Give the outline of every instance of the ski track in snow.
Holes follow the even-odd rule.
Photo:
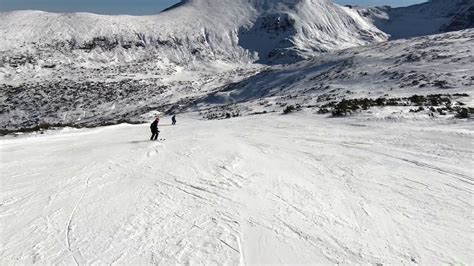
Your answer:
[[[428,264],[473,262],[473,177],[471,168],[473,144],[472,123],[463,122],[439,124],[434,121],[403,122],[359,121],[348,119],[329,119],[305,113],[287,116],[274,115],[256,116],[219,121],[200,121],[186,117],[180,119],[178,126],[162,128],[161,135],[168,140],[160,142],[148,142],[148,125],[122,125],[100,128],[68,131],[1,139],[1,168],[0,223],[1,229],[0,263],[4,265],[13,263],[92,264],[224,264],[337,263]]]

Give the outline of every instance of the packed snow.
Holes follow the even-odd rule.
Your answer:
[[[473,175],[472,171],[473,123],[462,121],[441,122],[433,120],[396,122],[355,119],[328,119],[306,112],[297,114],[252,116],[227,120],[202,121],[192,115],[178,116],[178,126],[169,126],[167,119],[161,122],[160,142],[150,142],[148,125],[121,125],[90,129],[70,129],[1,139],[1,162],[0,225],[2,232],[0,255],[1,264],[197,264],[344,264],[469,264],[473,262]]]

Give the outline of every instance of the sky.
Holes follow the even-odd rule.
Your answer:
[[[175,4],[179,0],[0,0],[0,11],[22,10],[23,9],[40,10],[54,12],[89,12],[103,14],[119,14],[142,15],[146,15],[155,14],[159,12],[163,9]],[[335,2],[342,4],[373,5],[380,5],[403,6],[424,2],[426,0],[335,0]]]

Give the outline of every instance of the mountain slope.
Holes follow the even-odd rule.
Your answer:
[[[460,100],[470,107],[474,106],[471,93],[474,89],[473,63],[474,30],[461,31],[405,40],[394,41],[325,54],[315,58],[290,65],[266,66],[249,66],[237,69],[230,67],[226,71],[209,68],[202,72],[196,70],[173,72],[174,79],[152,73],[145,73],[149,64],[130,65],[130,69],[108,68],[117,72],[107,72],[107,68],[93,72],[77,73],[71,77],[68,71],[51,72],[53,76],[68,76],[68,79],[54,80],[44,80],[41,84],[29,82],[19,86],[0,86],[5,95],[1,106],[0,125],[4,130],[12,131],[46,125],[61,125],[94,126],[124,122],[137,122],[150,119],[142,116],[153,110],[173,112],[182,111],[198,111],[208,109],[221,109],[232,104],[234,112],[247,113],[267,111],[281,111],[286,103],[320,107],[328,102],[345,98],[377,97],[409,97],[415,94],[469,94],[468,98]],[[116,81],[116,75],[123,75],[122,79]]]
[[[264,67],[252,63],[275,64],[296,62],[320,53],[382,41],[386,39],[385,35],[351,9],[336,5],[327,0],[224,0],[220,1],[204,0],[188,0],[156,16],[107,16],[84,13],[58,14],[35,11],[23,11],[0,13],[0,86],[2,91],[0,108],[1,123],[7,131],[16,128],[32,128],[48,124],[84,124],[93,125],[128,120],[131,114],[136,117],[165,105],[169,108],[175,105],[187,104],[190,97],[200,97],[210,90],[242,79],[254,74]],[[19,99],[25,103],[18,106]]]
[[[474,261],[472,249],[472,166],[474,97],[474,29],[379,43],[387,37],[360,16],[357,9],[343,8],[324,0],[187,0],[156,16],[141,17],[15,12],[0,14],[0,134],[16,133],[0,137],[0,265],[27,264],[235,265],[288,264],[409,265],[468,264]],[[150,142],[148,121],[161,116],[159,141]],[[465,27],[465,16],[460,13],[449,28]],[[178,125],[171,125],[168,114],[178,114]]]
[[[385,35],[350,9],[336,5],[326,0],[280,0],[276,1],[266,0],[225,0],[216,2],[209,0],[189,0],[159,15],[138,17],[130,16],[107,16],[82,13],[66,14],[58,14],[26,11],[8,12],[0,15],[0,34],[2,38],[0,44],[2,51],[16,54],[15,50],[21,47],[28,50],[48,50],[65,52],[100,49],[121,51],[136,48],[159,50],[155,55],[171,60],[185,62],[195,59],[213,60],[222,59],[235,61],[244,60],[253,60],[258,56],[262,62],[272,61],[275,57],[278,61],[291,61],[305,56],[304,52],[325,51],[350,47],[385,40]],[[256,42],[264,42],[267,47],[264,51],[260,49],[253,49]],[[259,38],[241,37],[241,35],[251,36],[256,33]]]
[[[21,264],[88,265],[92,264],[173,265],[353,264],[374,265],[410,264],[435,265],[447,263],[457,265],[468,264],[474,260],[472,249],[472,155],[474,133],[470,124],[461,122],[442,124],[435,120],[418,121],[414,123],[355,121],[351,119],[326,119],[321,116],[301,113],[287,116],[275,115],[255,116],[219,121],[202,121],[193,116],[179,115],[177,127],[166,126],[169,118],[163,119],[160,136],[167,141],[149,142],[149,125],[121,125],[92,129],[70,130],[0,139],[1,148],[0,225],[2,230],[1,265]]]
[[[269,101],[274,104],[268,111],[280,111],[285,104],[301,104],[311,106],[321,106],[325,97],[339,100],[345,97],[381,97],[388,93],[394,97],[433,93],[468,93],[473,87],[471,48],[474,30],[470,30],[394,42],[377,43],[387,37],[359,15],[361,10],[335,5],[330,0],[255,0],[221,1],[217,4],[209,0],[188,0],[156,16],[137,17],[131,16],[102,16],[82,13],[70,14],[55,14],[40,12],[10,12],[0,14],[0,23],[2,50],[0,54],[0,125],[3,133],[54,126],[95,126],[125,122],[138,122],[146,120],[157,110],[171,112],[182,110],[198,111],[202,108],[212,108],[235,104],[244,105],[244,113],[254,113],[258,101]],[[444,5],[439,1],[407,8],[414,14],[416,10],[443,16],[449,14],[441,7],[467,7],[470,2],[457,1]],[[291,65],[279,64],[298,62]]]
[[[346,99],[371,98],[397,98],[410,97],[414,95],[462,94],[467,96],[458,100],[470,107],[474,107],[474,76],[471,71],[474,67],[474,52],[471,48],[474,44],[474,29],[388,42],[321,55],[313,59],[286,66],[275,66],[241,81],[221,87],[190,105],[188,110],[192,111],[209,109],[211,114],[224,108],[237,110],[241,113],[280,112],[288,105],[315,107],[321,107],[329,103]],[[405,107],[403,102],[400,108],[390,108],[380,114],[381,118],[412,116],[409,110],[414,107]],[[427,110],[422,114],[437,116],[439,115]],[[444,107],[441,103],[435,104],[434,108]],[[456,105],[454,98],[452,108]],[[398,113],[392,117],[392,112]]]
[[[407,7],[393,8],[387,6],[370,8],[355,8],[362,16],[370,18],[377,27],[384,32],[390,35],[390,39],[395,39],[408,38],[429,35],[444,32],[467,29],[474,27],[474,0],[432,0],[428,2]]]

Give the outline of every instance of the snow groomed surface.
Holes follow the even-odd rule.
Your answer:
[[[472,172],[473,128],[470,122],[411,121],[395,122],[348,119],[330,119],[306,113],[287,116],[277,115],[254,116],[218,121],[200,121],[190,116],[178,118],[178,126],[161,125],[162,142],[150,142],[148,125],[122,125],[92,129],[55,131],[44,134],[1,138],[0,226],[1,230],[0,265],[37,263],[68,264],[220,264],[342,263],[423,264],[468,264],[473,262],[473,215]]]

